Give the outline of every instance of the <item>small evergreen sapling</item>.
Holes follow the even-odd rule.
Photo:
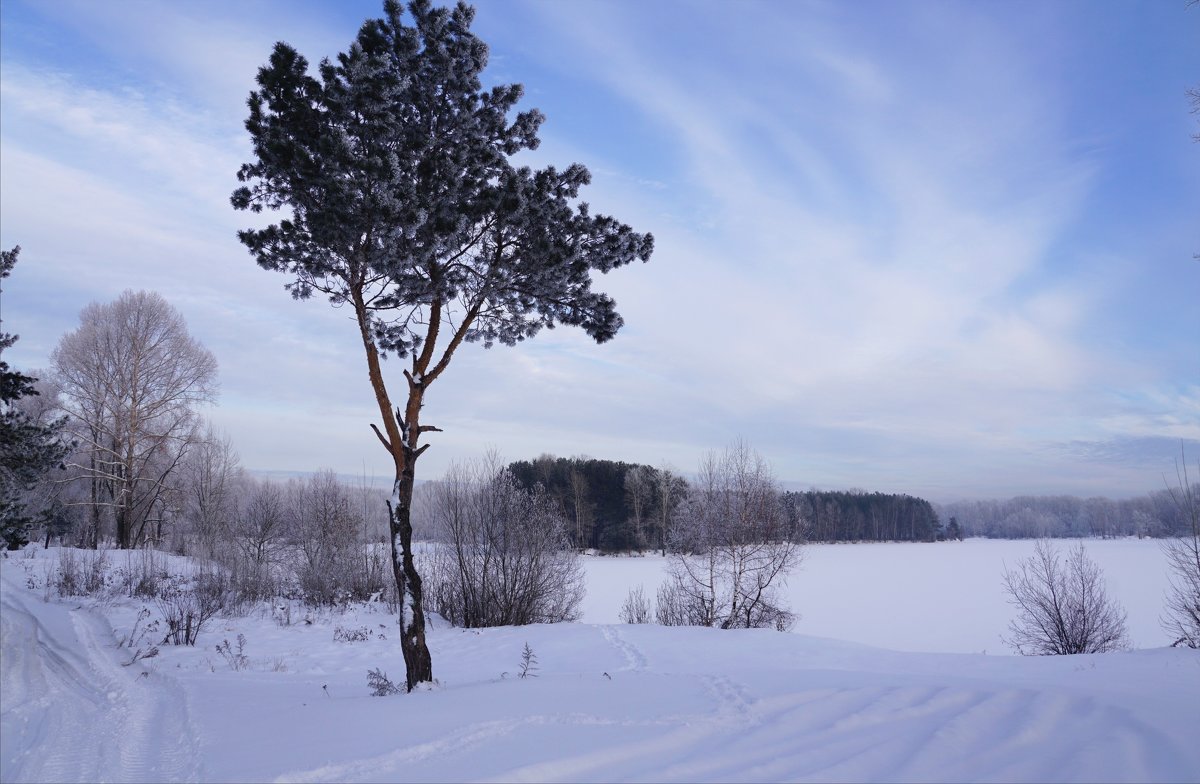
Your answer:
[[[401,688],[397,687],[379,668],[369,670],[367,677],[367,681],[373,696],[388,696],[401,693]]]

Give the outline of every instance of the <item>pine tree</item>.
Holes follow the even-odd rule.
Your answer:
[[[366,20],[349,50],[319,64],[317,79],[308,74],[308,61],[286,43],[277,44],[248,102],[253,161],[242,166],[232,204],[237,210],[287,209],[289,216],[263,229],[246,229],[238,235],[262,267],[294,276],[287,287],[297,299],[319,294],[354,313],[383,427],[371,426],[394,462],[395,482],[390,509],[393,570],[402,604],[402,645],[409,689],[434,677],[425,637],[421,579],[413,562],[411,508],[417,458],[429,447],[420,440],[436,428],[419,421],[426,391],[442,376],[457,348],[465,342],[514,344],[558,323],[581,327],[599,343],[612,338],[623,323],[610,296],[591,291],[591,275],[650,257],[654,239],[575,201],[591,177],[583,165],[535,170],[513,167],[508,157],[537,145],[542,113],[530,109],[507,119],[523,92],[519,84],[482,90],[480,76],[488,60],[488,46],[470,31],[474,10],[461,2],[452,9],[434,9],[428,0],[410,2],[411,26],[404,24],[400,2],[386,0],[383,19]],[[394,406],[380,363],[390,354],[407,361],[405,405]]]
[[[37,379],[11,369],[8,363],[0,359],[0,535],[8,549],[17,549],[28,542],[28,530],[34,522],[26,513],[21,495],[62,460],[69,448],[60,438],[65,419],[44,426],[32,420],[14,405],[22,398],[39,394],[33,385]],[[16,246],[10,251],[0,251],[0,279],[8,278],[18,258],[20,247]],[[0,332],[0,355],[17,341],[17,335]]]

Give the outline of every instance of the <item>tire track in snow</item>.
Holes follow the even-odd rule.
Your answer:
[[[3,704],[0,718],[3,740],[0,761],[4,781],[87,781],[116,780],[139,782],[196,780],[200,774],[199,757],[181,688],[168,678],[121,667],[111,628],[105,620],[86,610],[54,604],[30,611],[31,595],[5,577],[0,594],[3,660],[2,678]]]
[[[198,779],[200,764],[195,732],[188,717],[184,692],[176,682],[158,674],[124,667],[119,663],[111,629],[103,619],[92,613],[74,613],[72,619],[80,640],[97,655],[92,658],[93,666],[115,696],[112,703],[120,712],[121,736],[120,750],[122,778],[127,781],[189,781]]]
[[[531,717],[524,719],[491,721],[472,724],[439,738],[375,756],[346,763],[338,763],[307,770],[290,772],[276,778],[275,782],[342,782],[376,779],[381,775],[381,771],[400,770],[404,766],[436,756],[462,752],[465,748],[511,734],[524,725],[539,722],[540,717]]]

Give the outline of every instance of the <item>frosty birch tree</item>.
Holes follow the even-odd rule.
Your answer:
[[[700,625],[724,628],[788,628],[795,617],[782,603],[777,591],[786,581],[788,572],[799,565],[803,557],[800,547],[788,534],[787,518],[774,477],[764,459],[741,441],[717,455],[710,453],[702,462],[696,483],[680,505],[671,538],[674,552],[668,566],[668,579],[658,593],[657,620],[664,625]]]
[[[604,272],[651,255],[654,239],[575,201],[591,177],[583,165],[536,170],[513,167],[508,157],[536,146],[543,115],[535,109],[508,116],[523,93],[520,85],[480,87],[489,48],[470,31],[475,11],[461,2],[452,9],[435,9],[428,0],[410,2],[411,26],[404,24],[400,2],[386,0],[383,18],[365,21],[348,51],[321,63],[312,77],[307,60],[285,43],[277,44],[248,101],[253,160],[237,172],[243,185],[231,197],[235,209],[287,211],[277,224],[238,233],[261,267],[294,276],[288,288],[296,299],[320,294],[353,312],[383,427],[371,426],[394,464],[395,482],[389,511],[393,570],[401,603],[401,641],[408,689],[433,678],[422,606],[422,583],[413,560],[411,514],[416,461],[429,446],[420,440],[435,427],[421,421],[422,401],[463,342],[514,344],[558,323],[581,327],[599,343],[612,338],[623,323],[610,296],[591,291],[592,271]],[[382,362],[389,353],[408,362],[397,406],[383,376]]]
[[[630,516],[634,534],[635,545],[639,550],[645,547],[645,523],[654,490],[654,470],[646,466],[635,466],[624,477],[624,490],[630,512]]]
[[[215,556],[219,544],[226,540],[231,533],[232,522],[237,513],[237,497],[242,471],[239,457],[230,438],[209,424],[197,436],[181,468],[183,502],[187,518],[191,523],[207,557]]]
[[[215,399],[217,362],[211,353],[189,335],[182,316],[158,293],[126,290],[114,303],[92,303],[82,311],[80,328],[63,336],[52,356],[53,368],[72,423],[72,432],[82,448],[75,466],[89,482],[94,525],[98,525],[99,508],[110,508],[115,518],[118,545],[123,548],[138,546],[150,532],[147,527],[153,517],[197,429],[196,406]]]
[[[663,556],[667,555],[667,547],[670,536],[670,522],[680,501],[687,495],[688,487],[686,480],[676,474],[668,464],[664,463],[654,473],[654,488],[657,504],[655,512],[657,522],[659,545]]]

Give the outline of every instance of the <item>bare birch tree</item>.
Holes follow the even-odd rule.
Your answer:
[[[645,527],[654,493],[654,470],[646,466],[638,465],[628,471],[624,478],[624,490],[629,508],[635,546],[640,550],[646,546],[646,536]]]
[[[197,423],[195,407],[215,399],[217,366],[214,356],[189,334],[181,314],[156,293],[126,291],[110,304],[90,303],[81,313],[81,326],[63,337],[51,357],[56,379],[72,422],[72,434],[82,447],[74,465],[89,484],[93,523],[92,544],[97,544],[101,508],[110,510],[115,523],[117,544],[124,549],[139,545],[152,533],[156,514],[160,520],[169,484],[195,435]]]
[[[669,578],[659,593],[656,613],[660,623],[668,625],[702,625],[723,628],[773,628],[788,629],[795,618],[778,596],[778,590],[786,581],[788,572],[801,563],[801,547],[789,536],[787,515],[775,480],[765,460],[740,440],[720,455],[709,453],[701,463],[698,479],[678,510],[672,541],[675,552],[668,567]]]
[[[686,497],[688,490],[687,480],[676,474],[668,464],[664,463],[657,468],[654,475],[655,511],[656,526],[658,531],[658,543],[662,555],[666,556],[671,529],[671,521],[680,502]]]
[[[181,492],[183,499],[185,517],[207,556],[213,558],[220,543],[228,540],[237,511],[242,472],[239,457],[230,438],[208,424],[198,432],[181,467]]]

